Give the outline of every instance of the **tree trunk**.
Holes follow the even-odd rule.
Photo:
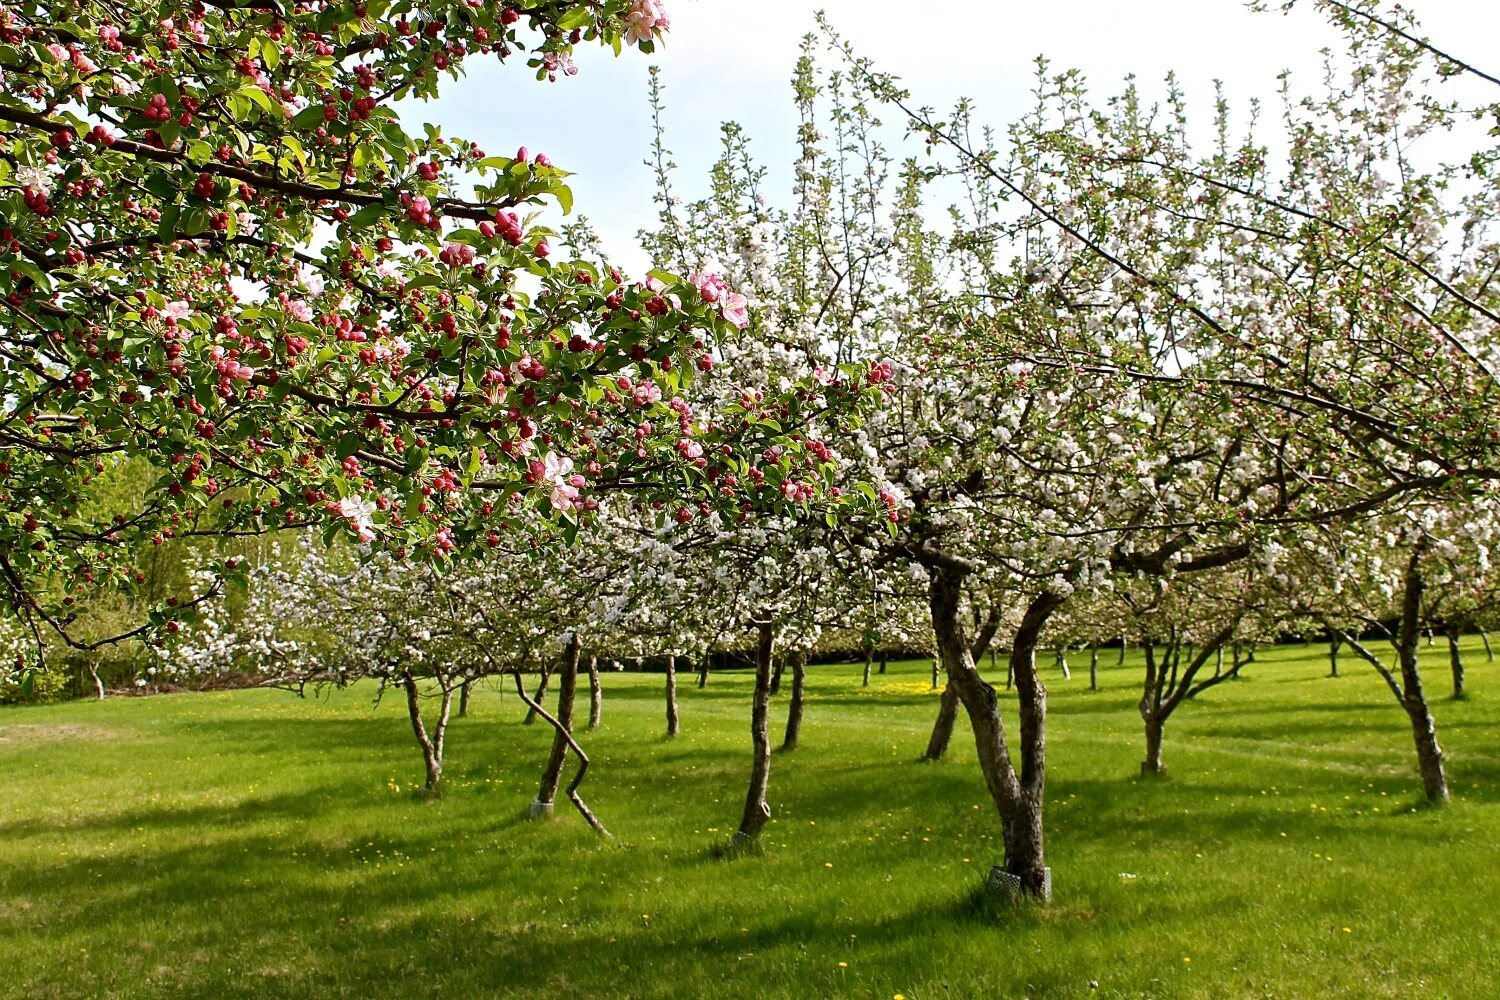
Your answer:
[[[1424,582],[1420,572],[1420,559],[1426,545],[1419,541],[1413,548],[1406,572],[1399,649],[1401,673],[1401,701],[1411,723],[1420,770],[1427,798],[1433,803],[1446,804],[1450,798],[1444,767],[1444,756],[1436,737],[1435,722],[1427,705],[1418,663],[1419,619]]]
[[[1125,662],[1128,648],[1128,642],[1123,634],[1120,638],[1120,648],[1117,666],[1123,666]]]
[[[597,657],[591,655],[587,668],[589,677],[590,695],[590,711],[588,727],[591,730],[597,729],[601,723],[602,707],[602,688]]]
[[[569,747],[568,736],[572,730],[577,677],[581,646],[579,636],[575,633],[569,641],[564,654],[559,685],[559,698],[556,716],[558,724],[547,764],[542,776],[536,800],[532,803],[531,814],[533,818],[552,813],[560,783],[561,775]],[[534,699],[539,706],[541,702],[539,697]]]
[[[1453,698],[1457,700],[1465,697],[1465,668],[1459,646],[1460,636],[1458,626],[1450,625],[1446,632],[1453,686]]]
[[[700,690],[705,689],[711,665],[711,653],[705,651],[702,658],[698,672],[697,685]]]
[[[1482,641],[1486,656],[1488,662],[1494,662],[1495,658],[1494,654],[1492,650],[1487,632],[1481,628],[1478,633]]]
[[[1011,668],[1020,691],[1021,767],[1019,774],[1011,762],[996,692],[979,674],[964,636],[958,612],[964,571],[947,566],[929,567],[929,604],[935,638],[950,680],[972,723],[980,767],[1001,824],[1005,855],[1000,874],[1021,893],[1046,898],[1050,893],[1050,874],[1045,864],[1043,845],[1043,812],[1045,781],[1045,727],[1046,691],[1036,671],[1036,643],[1041,627],[1063,600],[1050,592],[1040,595],[1029,605],[1012,647]]]
[[[90,661],[88,667],[89,673],[94,685],[98,700],[105,700],[106,696],[106,691],[101,678],[98,672],[98,662]]]
[[[776,659],[772,671],[769,687],[769,694],[773,696],[779,694],[782,676],[785,668],[785,656]]]
[[[402,682],[406,693],[409,716],[415,737],[423,753],[426,776],[423,792],[426,796],[440,795],[443,764],[445,732],[449,719],[452,702],[452,687],[443,684],[439,715],[431,735],[425,725],[420,708],[420,691],[416,680],[409,671],[403,674]]]
[[[945,757],[950,744],[954,728],[959,700],[957,690],[951,682],[943,689],[939,710],[923,759],[927,761],[940,761]]]
[[[1342,645],[1342,641],[1336,637],[1330,638],[1329,651],[1330,672],[1328,676],[1332,678],[1339,678],[1339,650]]]
[[[887,661],[888,655],[886,652],[882,652],[879,657],[878,674],[884,676],[887,672]]]
[[[751,729],[753,751],[751,776],[741,823],[734,837],[734,844],[742,844],[754,840],[772,815],[767,798],[771,757],[768,730],[768,719],[772,670],[773,628],[769,621],[760,624],[756,663],[755,686],[752,704]]]
[[[1056,654],[1056,664],[1061,670],[1064,680],[1071,680],[1071,674],[1066,647],[1058,647]]]
[[[1090,644],[1090,690],[1095,692],[1099,691],[1098,674],[1099,663],[1098,648],[1096,644]]]
[[[865,651],[863,672],[862,675],[862,687],[868,687],[870,682],[872,663],[872,651],[868,649]]]
[[[1143,776],[1163,774],[1165,770],[1162,755],[1165,720],[1156,713],[1143,709],[1146,743],[1146,756],[1141,766],[1141,772]]]
[[[673,653],[667,657],[666,666],[666,713],[667,733],[668,737],[676,737],[680,732],[680,721],[677,698],[677,682],[676,657]]]
[[[783,743],[781,749],[785,751],[797,749],[805,703],[805,681],[807,657],[806,651],[799,650],[790,654],[792,673],[792,689]]]
[[[551,675],[551,669],[544,665],[541,669],[541,675],[536,689],[531,700],[538,705],[542,704],[546,695]],[[527,714],[523,720],[524,725],[533,725],[537,717],[537,709],[529,708]]]
[[[470,679],[464,681],[460,688],[459,711],[459,717],[466,717],[471,699],[471,687],[474,680]]]
[[[941,665],[939,657],[934,655],[931,666],[931,690],[937,690],[939,685],[939,680]]]
[[[989,661],[989,665],[992,672],[997,669],[997,654],[995,649],[992,645],[988,650]]]

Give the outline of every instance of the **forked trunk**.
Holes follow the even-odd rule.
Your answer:
[[[946,755],[952,738],[959,701],[957,690],[950,681],[943,691],[940,701],[939,711],[923,759],[927,761],[941,761]]]
[[[591,656],[587,667],[589,679],[590,693],[590,711],[588,728],[592,730],[597,729],[601,723],[602,709],[602,688],[598,663],[596,656]]]
[[[445,684],[441,686],[441,698],[439,715],[430,734],[425,724],[421,711],[419,686],[412,674],[408,671],[402,675],[402,683],[406,694],[409,716],[413,731],[423,755],[425,771],[424,794],[431,796],[440,794],[442,777],[445,735],[452,704],[452,687]]]
[[[1064,680],[1071,680],[1071,674],[1066,647],[1059,647],[1056,652],[1056,664],[1060,669]]]
[[[1046,690],[1037,673],[1035,657],[1038,634],[1048,617],[1063,601],[1051,593],[1040,595],[1027,609],[1012,649],[1011,670],[1019,687],[1021,726],[1021,767],[1019,774],[1012,764],[996,691],[978,674],[958,616],[964,571],[947,566],[929,566],[929,603],[935,638],[950,681],[972,724],[981,771],[1000,820],[1005,853],[1003,865],[992,870],[990,882],[1000,891],[1049,898],[1051,882],[1043,851],[1043,812],[1045,781],[1045,728]]]
[[[807,656],[806,651],[798,650],[789,655],[792,671],[792,691],[790,700],[782,750],[794,750],[798,744],[805,703],[805,683]]]
[[[1453,699],[1461,699],[1465,697],[1465,667],[1459,646],[1460,636],[1457,625],[1448,626],[1446,634],[1448,644],[1450,665],[1453,687]]]
[[[569,745],[568,737],[572,730],[577,677],[581,644],[576,633],[568,642],[560,672],[558,706],[555,718],[558,724],[547,764],[542,776],[537,796],[531,807],[531,816],[551,815],[553,810]]]
[[[104,700],[106,697],[106,690],[98,671],[98,663],[90,661],[88,666],[89,672],[95,688],[98,700]]]
[[[680,732],[680,719],[678,710],[676,657],[674,653],[666,658],[666,713],[667,735],[675,738]]]
[[[771,692],[773,641],[773,626],[768,620],[760,624],[751,718],[752,754],[751,776],[741,823],[733,841],[738,844],[753,841],[772,815],[767,798],[771,757],[768,729],[768,717]]]

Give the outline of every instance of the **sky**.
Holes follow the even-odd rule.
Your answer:
[[[442,98],[427,107],[403,108],[403,118],[441,122],[449,134],[476,141],[489,153],[509,155],[522,144],[578,175],[571,179],[579,212],[591,219],[612,257],[638,274],[647,264],[634,235],[655,219],[653,175],[644,163],[651,141],[646,68],[660,64],[665,85],[667,140],[681,169],[674,184],[689,199],[703,191],[709,166],[717,154],[721,123],[732,119],[746,128],[759,159],[772,169],[769,191],[789,196],[796,124],[789,81],[803,35],[815,29],[814,11],[824,9],[837,30],[880,69],[900,76],[917,104],[945,108],[962,95],[976,99],[978,121],[1003,127],[1027,106],[1035,56],[1047,55],[1054,69],[1080,68],[1098,95],[1114,93],[1128,73],[1153,84],[1175,70],[1196,116],[1210,114],[1213,82],[1223,80],[1230,101],[1242,107],[1252,97],[1272,99],[1282,69],[1311,88],[1319,77],[1319,49],[1338,44],[1338,37],[1305,1],[1291,15],[1251,13],[1240,0],[1055,0],[1045,3],[998,0],[856,0],[665,0],[673,24],[665,45],[650,57],[628,49],[617,60],[607,50],[579,47],[579,75],[550,84],[533,82],[524,67],[471,59],[467,77],[445,87]],[[1500,37],[1500,4],[1484,0],[1414,0],[1426,34],[1439,46],[1484,66]]]

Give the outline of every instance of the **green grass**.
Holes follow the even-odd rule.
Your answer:
[[[1378,678],[1345,656],[1345,678],[1328,679],[1322,646],[1265,651],[1246,676],[1183,707],[1167,728],[1168,780],[1139,780],[1138,660],[1117,669],[1106,651],[1102,693],[1088,692],[1086,670],[1052,680],[1048,844],[1058,892],[1052,906],[999,910],[974,904],[973,891],[999,854],[998,831],[963,727],[946,764],[917,764],[935,707],[924,664],[903,664],[861,691],[857,667],[813,668],[801,750],[775,757],[764,855],[719,862],[709,852],[735,828],[746,778],[748,674],[718,675],[703,692],[682,678],[683,736],[664,740],[659,675],[606,675],[605,728],[584,738],[597,766],[583,790],[616,839],[601,842],[563,802],[552,822],[524,821],[551,730],[521,725],[518,700],[487,690],[450,732],[447,797],[426,803],[412,797],[421,763],[397,698],[372,711],[368,687],[303,702],[278,692],[211,693],[3,710],[0,724],[0,995],[15,997],[880,997],[1492,997],[1500,977],[1500,948],[1492,924],[1500,898],[1500,668],[1470,650],[1470,699],[1450,702],[1442,646],[1423,654],[1456,796],[1448,811],[1414,808],[1420,790],[1406,720]]]

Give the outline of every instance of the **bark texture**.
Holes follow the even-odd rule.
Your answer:
[[[536,689],[530,700],[531,707],[529,707],[527,714],[523,720],[523,724],[528,725],[534,724],[539,714],[539,710],[536,706],[542,704],[546,696],[551,677],[551,669],[545,665],[541,669],[540,678]]]
[[[771,809],[767,799],[771,758],[768,730],[768,718],[771,689],[773,642],[773,625],[768,621],[759,624],[759,638],[756,661],[755,685],[751,716],[752,756],[751,775],[741,822],[735,837],[739,841],[754,840],[770,818]]]
[[[1465,667],[1459,646],[1460,636],[1459,627],[1455,624],[1450,624],[1446,630],[1454,699],[1461,699],[1465,697]]]
[[[1003,869],[1017,879],[1024,893],[1041,896],[1049,884],[1044,856],[1043,809],[1045,786],[1045,736],[1046,690],[1036,670],[1036,645],[1042,626],[1063,601],[1055,594],[1045,593],[1034,599],[1027,609],[1013,645],[1011,667],[1020,695],[1021,768],[1015,768],[1008,748],[997,693],[979,674],[964,635],[958,611],[964,570],[941,564],[929,567],[929,608],[942,662],[972,724],[981,771],[1000,820],[1005,853]]]
[[[807,656],[806,650],[798,650],[790,654],[790,664],[792,671],[792,688],[784,737],[781,749],[785,751],[796,749],[800,738],[800,732],[805,706],[805,687]]]
[[[1413,548],[1403,579],[1403,596],[1400,622],[1395,640],[1397,649],[1397,672],[1388,668],[1376,654],[1345,631],[1339,634],[1354,653],[1371,665],[1385,681],[1408,718],[1412,732],[1425,794],[1430,802],[1445,805],[1450,799],[1444,764],[1444,755],[1437,738],[1436,727],[1425,696],[1418,663],[1418,656],[1421,639],[1421,603],[1425,586],[1421,573],[1420,562],[1425,546],[1420,540]]]
[[[676,655],[668,655],[666,663],[666,714],[667,736],[676,737],[680,732],[680,719],[677,696],[677,678]]]
[[[453,691],[451,686],[445,684],[441,686],[441,697],[439,713],[430,733],[422,716],[420,691],[417,681],[408,670],[402,676],[402,684],[405,691],[410,721],[424,759],[425,774],[424,795],[440,795],[443,766],[445,736],[451,710]]]
[[[1188,660],[1184,666],[1185,645],[1173,629],[1163,644],[1147,636],[1142,644],[1146,665],[1142,697],[1137,706],[1145,727],[1146,754],[1141,767],[1141,775],[1158,775],[1164,772],[1162,749],[1165,724],[1182,702],[1237,675],[1235,670],[1225,674],[1221,671],[1199,680],[1201,673],[1209,660],[1230,640],[1238,623],[1230,622],[1195,653],[1187,652]]]
[[[569,747],[569,737],[572,731],[578,667],[580,658],[580,642],[576,634],[567,645],[560,671],[558,705],[554,738],[547,764],[544,770],[535,802],[541,806],[540,810],[533,806],[533,812],[550,812],[555,801],[561,782],[561,775]]]
[[[926,761],[939,761],[944,759],[951,743],[959,702],[957,690],[950,681],[944,689],[940,698],[939,711],[926,749],[922,759]]]
[[[592,730],[597,729],[601,723],[602,711],[602,688],[597,656],[590,656],[587,669],[589,678],[590,696],[590,710],[588,728]]]

